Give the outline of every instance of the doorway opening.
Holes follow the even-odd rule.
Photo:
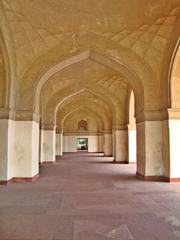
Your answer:
[[[88,138],[78,138],[77,141],[77,150],[80,151],[88,151]]]

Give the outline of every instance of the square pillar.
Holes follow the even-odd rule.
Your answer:
[[[5,119],[0,119],[0,184],[6,184],[7,182],[12,180],[13,178],[14,169],[13,168],[14,154],[13,149],[14,151],[14,122],[13,120]]]
[[[41,130],[41,163],[54,163],[56,158],[56,131],[54,130],[43,130],[45,129]]]
[[[113,130],[113,143],[114,161],[118,163],[127,163],[128,161],[128,130],[124,129],[126,130]]]
[[[15,124],[15,129],[14,150],[14,179],[17,181],[23,181],[28,181],[32,180],[38,176],[39,172],[39,123],[38,123],[34,121],[16,121]]]
[[[56,134],[56,155],[58,156],[62,156],[63,154],[63,133],[59,132],[57,133]]]
[[[103,134],[99,134],[98,139],[98,152],[102,153],[103,151],[104,138]]]
[[[142,176],[144,179],[149,180],[159,180],[163,178],[163,138],[162,121],[146,121],[138,123],[137,124],[137,175]]]
[[[163,122],[164,146],[164,175],[167,181],[172,182],[180,182],[180,119],[168,119],[170,120],[166,120]]]
[[[107,156],[112,156],[113,152],[112,145],[112,132],[111,130],[109,131],[106,130],[104,133],[104,155]]]
[[[136,163],[137,161],[137,143],[136,128],[136,124],[129,124],[128,127],[128,163]]]

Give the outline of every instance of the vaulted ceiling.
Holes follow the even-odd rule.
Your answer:
[[[136,102],[136,112],[137,118],[141,115],[156,114],[168,105],[168,68],[174,48],[180,33],[180,0],[90,0],[0,0],[0,20],[2,49],[6,49],[8,58],[0,58],[1,70],[1,86],[0,99],[1,107],[6,99],[5,94],[7,86],[4,79],[9,77],[13,83],[9,84],[13,88],[12,101],[11,105],[18,111],[19,118],[23,117],[24,112],[40,114],[43,126],[50,126],[56,124],[61,125],[66,117],[82,112],[86,113],[85,109],[102,122],[102,126],[109,128],[115,125],[124,125],[128,122],[129,101],[132,89],[134,91]],[[0,50],[0,56],[4,55],[5,50]],[[9,69],[8,74],[5,72]]]

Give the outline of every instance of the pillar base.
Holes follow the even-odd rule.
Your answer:
[[[13,178],[12,178],[8,180],[0,180],[0,185],[7,185],[13,183]]]
[[[172,183],[176,183],[180,182],[180,178],[171,178],[163,176],[145,176],[137,172],[136,175],[138,177],[146,181],[160,181]]]
[[[180,182],[180,178],[172,178],[164,177],[165,181],[171,183],[176,183]]]
[[[136,172],[136,176],[146,181],[165,181],[165,180],[164,176],[146,176],[140,173]]]
[[[46,165],[55,164],[55,162],[53,161],[43,161],[45,162],[41,162],[40,165]]]
[[[38,179],[39,177],[39,173],[34,176],[32,177],[14,177],[13,179],[13,183],[17,183],[28,182],[32,182]]]
[[[8,180],[2,180],[0,181],[0,185],[7,185],[13,183],[19,183],[28,182],[32,182],[38,179],[39,175],[40,174],[37,174],[33,177],[14,177]]]
[[[128,161],[116,161],[114,158],[113,162],[116,164],[129,164]]]

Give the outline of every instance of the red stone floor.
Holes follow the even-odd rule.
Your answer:
[[[66,154],[53,165],[45,165],[40,167],[40,178],[34,182],[30,183],[16,183],[5,186],[0,186],[0,239],[35,240],[118,240],[122,239],[127,240],[131,239],[140,240],[176,240],[180,239],[180,183],[145,182],[136,178],[135,173],[135,165],[127,165],[113,164],[111,158],[106,158],[99,156],[93,156],[82,154]]]

